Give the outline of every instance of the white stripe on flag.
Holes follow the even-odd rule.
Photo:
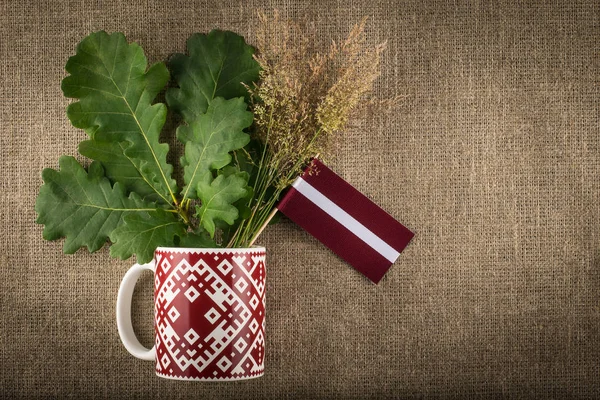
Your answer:
[[[401,254],[353,217],[341,208],[303,179],[300,176],[292,185],[295,189],[351,232],[393,264],[398,257]]]

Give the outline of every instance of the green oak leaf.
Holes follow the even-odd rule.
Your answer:
[[[105,175],[112,182],[118,182],[125,186],[127,193],[134,192],[146,200],[157,202],[161,204],[167,204],[166,200],[158,194],[150,184],[146,181],[130,158],[125,155],[124,151],[127,146],[126,142],[100,142],[92,140],[87,140],[80,143],[79,148],[79,153],[91,159],[101,162],[104,167]]]
[[[245,219],[249,218],[251,213],[251,209],[247,205],[252,198],[254,191],[253,187],[247,186],[246,194],[235,202],[232,204],[238,209],[239,213],[238,218]],[[229,165],[218,171],[218,176],[222,175],[226,178],[232,175],[237,175],[246,178],[247,184],[249,184],[251,176],[245,171],[241,170],[238,166]],[[226,224],[217,224],[217,227],[224,229]]]
[[[218,247],[214,240],[210,236],[206,231],[200,228],[199,233],[195,232],[189,232],[185,235],[180,237],[178,245],[179,247],[196,248],[214,248]]]
[[[249,85],[258,80],[260,67],[253,57],[254,48],[246,43],[243,38],[235,33],[228,31],[214,30],[207,34],[194,34],[187,40],[187,50],[190,55],[177,54],[167,63],[179,87],[167,89],[166,98],[169,107],[181,115],[186,122],[190,124],[207,111],[209,105],[215,97],[222,97],[227,99],[244,96],[248,99],[248,92],[243,84]]]
[[[227,175],[221,174],[210,183],[204,182],[198,182],[197,187],[199,197],[201,201],[201,206],[196,206],[196,215],[199,220],[199,224],[206,229],[212,238],[215,233],[215,220],[221,220],[232,226],[238,217],[239,213],[238,208],[232,204],[248,195],[248,174],[243,172]]]
[[[110,253],[112,257],[117,257],[124,260],[136,254],[138,263],[146,263],[152,260],[155,249],[161,246],[167,247],[175,245],[175,236],[184,236],[186,233],[186,225],[178,219],[176,215],[163,210],[156,210],[152,212],[128,214],[124,218],[124,222],[115,229],[110,235],[110,240],[114,243],[110,248]]]
[[[233,225],[231,225],[221,220],[216,220],[215,223],[216,229],[220,229],[222,243],[227,244],[243,219],[248,219],[253,211],[247,206],[252,198],[254,191],[251,186],[247,186],[247,191],[246,195],[233,203],[231,204],[238,209],[238,216]],[[239,162],[234,165],[229,165],[218,171],[218,175],[223,175],[226,177],[230,175],[240,173],[240,171],[247,172],[239,166]],[[248,184],[252,177],[249,173]]]
[[[44,225],[43,237],[48,240],[54,240],[65,236],[64,252],[70,255],[85,245],[91,253],[99,250],[106,242],[111,232],[120,225],[124,214],[138,214],[157,209],[152,203],[145,202],[134,193],[127,197],[123,186],[118,182],[112,187],[110,182],[104,175],[102,165],[97,162],[92,162],[87,173],[74,157],[64,156],[59,159],[60,170],[44,169],[42,175],[44,182],[36,201],[35,209],[38,214],[36,222]]]
[[[198,198],[195,189],[199,183],[210,184],[213,177],[213,170],[219,169],[229,164],[232,158],[230,152],[241,148],[249,142],[250,136],[242,131],[252,124],[253,118],[252,112],[246,111],[247,106],[242,97],[226,100],[217,96],[210,104],[206,113],[201,115],[189,125],[182,125],[176,130],[179,137],[186,137],[185,156],[181,158],[181,163],[184,168],[184,180],[186,184],[182,191],[183,200],[190,198]]]
[[[75,55],[69,58],[65,68],[71,74],[62,81],[62,89],[66,97],[75,98],[80,101],[68,105],[67,115],[74,126],[85,130],[93,141],[98,143],[117,142],[125,144],[122,154],[131,161],[132,166],[147,184],[166,202],[171,204],[175,202],[176,183],[172,176],[173,167],[165,161],[169,146],[159,142],[159,136],[166,119],[167,108],[163,103],[151,104],[155,97],[165,86],[169,79],[169,73],[164,63],[157,63],[147,69],[147,60],[141,47],[135,43],[128,44],[123,33],[108,34],[102,31],[89,35],[80,42]],[[111,160],[102,162],[110,172],[117,168],[109,165]],[[96,153],[84,150],[86,156],[93,157]],[[118,156],[117,162],[122,162],[125,158]]]

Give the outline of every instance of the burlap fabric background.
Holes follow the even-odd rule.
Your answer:
[[[462,3],[458,2],[330,1],[310,2],[274,1],[147,2],[95,1],[0,1],[0,152],[1,156],[0,391],[1,396],[253,398],[404,397],[414,395],[547,397],[600,397],[600,68],[599,61],[600,7],[596,1],[523,4],[516,1]],[[82,37],[94,30],[121,31],[142,45],[152,63],[184,50],[186,38],[193,32],[219,28],[236,30],[253,42],[254,9],[277,6],[285,17],[314,14],[324,35],[341,36],[364,14],[372,19],[367,31],[373,40],[389,40],[377,93],[381,96],[408,95],[397,113],[372,119],[349,132],[333,169],[413,230],[417,236],[380,284],[376,287],[289,221],[268,229],[261,242],[268,247],[268,308],[266,373],[263,378],[235,383],[185,383],[156,378],[151,363],[132,358],[120,344],[115,324],[115,299],[120,280],[132,262],[111,260],[107,251],[62,255],[62,243],[43,241],[33,208],[44,166],[56,168],[59,154],[74,154],[85,134],[69,125],[60,86],[66,61]],[[144,276],[135,303],[136,328],[144,344],[152,344],[151,276]],[[171,121],[164,132],[166,141],[172,141],[174,125]]]

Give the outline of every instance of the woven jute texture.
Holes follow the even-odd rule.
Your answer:
[[[0,169],[1,173],[0,208],[0,397],[219,398],[389,398],[410,396],[562,398],[600,396],[600,7],[597,1],[518,2],[386,1],[159,1],[0,1]],[[406,95],[400,107],[389,115],[375,116],[348,131],[333,169],[416,233],[415,238],[378,286],[371,283],[288,220],[269,228],[260,241],[268,250],[266,373],[263,378],[233,383],[192,383],[165,380],[154,376],[153,363],[136,360],[121,345],[116,328],[115,303],[119,282],[133,261],[111,260],[106,248],[92,255],[83,249],[73,255],[62,255],[62,242],[44,242],[34,209],[43,167],[57,168],[60,154],[77,155],[77,146],[86,134],[70,125],[64,111],[69,102],[59,90],[66,62],[82,38],[94,30],[121,31],[144,47],[150,62],[165,60],[174,52],[183,52],[188,35],[216,28],[235,30],[253,43],[257,9],[277,7],[284,17],[312,17],[323,37],[340,38],[364,15],[370,18],[366,31],[372,42],[388,40],[382,75],[375,86],[378,97]],[[133,311],[137,333],[144,344],[152,345],[152,277],[146,274],[138,284]],[[171,117],[164,131],[164,141],[173,143],[175,125]]]

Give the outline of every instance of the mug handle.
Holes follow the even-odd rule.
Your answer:
[[[136,264],[131,267],[125,275],[122,281],[118,292],[116,310],[116,315],[118,331],[122,342],[126,349],[135,357],[145,360],[153,361],[155,358],[155,346],[150,349],[145,348],[138,340],[134,332],[131,319],[131,305],[134,288],[139,277],[144,270],[155,271],[154,260],[149,263],[145,264]]]

